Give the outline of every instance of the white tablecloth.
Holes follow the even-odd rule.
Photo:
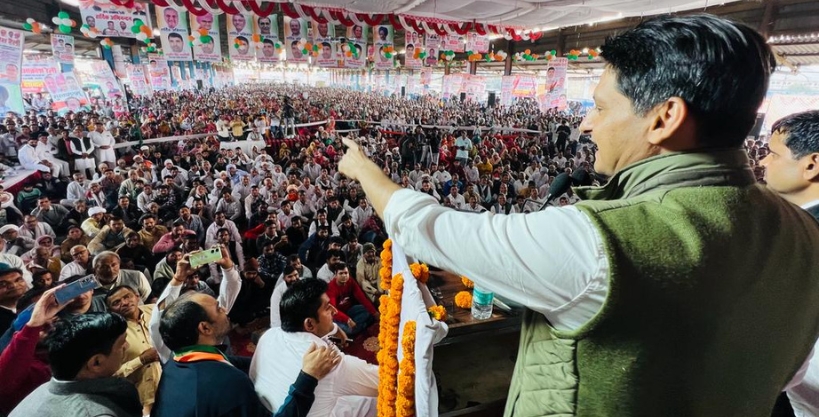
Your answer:
[[[6,176],[1,183],[5,190],[12,190],[20,183],[36,173],[36,170],[28,170],[18,166],[14,170],[6,172]]]

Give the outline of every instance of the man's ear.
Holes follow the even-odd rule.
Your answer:
[[[203,321],[199,323],[198,328],[200,334],[208,336],[212,334],[213,332],[213,328],[210,323],[209,324],[207,321]]]
[[[316,329],[316,324],[314,319],[312,318],[306,318],[303,323],[304,329],[305,331],[310,333],[314,333]]]
[[[803,179],[813,182],[819,182],[819,153],[812,153],[802,158],[800,164],[802,167],[802,173]]]
[[[696,134],[694,121],[690,116],[689,110],[687,105],[683,99],[679,97],[671,97],[664,102],[657,105],[654,109],[650,110],[647,116],[650,118],[648,126],[648,141],[650,144],[671,150],[683,150],[692,148],[696,143]]]

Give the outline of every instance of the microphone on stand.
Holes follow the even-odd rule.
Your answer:
[[[572,185],[572,180],[567,173],[564,172],[557,175],[551,183],[547,196],[541,207],[537,210],[540,211],[547,207],[548,203],[568,191]]]
[[[593,183],[593,179],[587,170],[583,169],[579,169],[572,172],[571,181],[573,186],[589,186]]]

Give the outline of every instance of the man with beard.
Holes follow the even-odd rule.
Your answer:
[[[92,255],[96,255],[104,251],[115,250],[117,246],[125,242],[125,236],[133,232],[132,230],[126,227],[121,217],[112,216],[109,220],[109,224],[101,229],[99,233],[92,239],[88,246],[88,248]]]
[[[141,271],[147,270],[152,271],[154,270],[154,257],[150,250],[143,246],[139,234],[135,232],[132,232],[127,235],[125,244],[116,249],[116,253],[120,256],[121,259],[128,259],[132,261],[134,265],[134,269]]]
[[[262,275],[259,270],[259,264],[252,258],[246,262],[244,270],[241,274],[242,280],[242,285],[237,300],[236,304],[229,316],[232,322],[241,326],[252,327],[254,326],[247,326],[256,320],[269,315],[271,306],[270,301],[278,275],[271,279]]]
[[[124,221],[125,226],[133,230],[139,230],[141,226],[139,221],[141,214],[136,206],[131,203],[128,196],[123,195],[118,198],[118,205],[112,211],[112,215],[120,218]]]
[[[176,220],[181,222],[186,228],[195,232],[200,242],[200,243],[205,242],[205,229],[203,221],[198,215],[192,214],[190,208],[182,206],[179,210],[179,218]]]
[[[282,279],[278,280],[274,288],[270,298],[270,329],[281,327],[281,319],[279,306],[284,293],[292,284],[300,279],[299,272],[297,269],[290,265],[289,265],[284,268]]]
[[[109,292],[113,288],[117,286],[126,285],[131,287],[138,291],[140,298],[143,302],[148,300],[151,290],[150,284],[144,274],[138,271],[120,269],[121,258],[115,252],[105,251],[97,255],[92,262],[92,266],[95,278],[100,285],[100,287],[94,290],[94,297],[104,300],[104,298]]]
[[[151,214],[144,214],[139,220],[142,226],[138,233],[141,240],[141,244],[150,251],[152,251],[154,247],[168,231],[166,227],[161,225],[156,224],[157,220],[156,217]]]

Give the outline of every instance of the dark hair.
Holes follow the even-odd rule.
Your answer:
[[[292,266],[288,264],[284,269],[283,272],[283,276],[286,276],[296,271],[296,269]]]
[[[318,319],[318,311],[322,303],[322,297],[327,290],[327,283],[319,279],[311,278],[294,282],[283,294],[279,305],[282,329],[284,332],[300,332],[304,330],[303,323],[308,318]]]
[[[795,160],[801,158],[809,154],[819,152],[819,110],[813,110],[794,114],[785,117],[775,122],[771,130],[772,134],[779,133],[786,136],[783,142],[791,152]]]
[[[130,291],[134,294],[138,296],[139,296],[139,293],[133,287],[126,285],[119,285],[114,287],[110,290],[108,292],[105,296],[105,301],[107,305],[108,303],[110,298],[116,293],[120,290],[125,289],[129,290]]]
[[[168,35],[168,39],[174,38],[178,38],[178,39],[182,40],[182,36],[180,34],[176,33],[171,33]]]
[[[109,222],[122,221],[124,220],[120,217],[115,215],[111,215],[109,219]]]
[[[45,339],[45,345],[47,346],[50,365],[53,376],[58,380],[69,381],[73,380],[89,359],[98,354],[109,355],[116,340],[128,330],[126,320],[120,315],[113,313],[87,313],[68,318],[57,322],[54,329]]]
[[[704,147],[720,147],[739,146],[755,123],[757,112],[766,92],[770,75],[776,65],[771,49],[761,35],[749,27],[710,15],[665,16],[645,21],[620,35],[608,38],[602,47],[601,55],[616,75],[618,90],[631,101],[634,112],[642,116],[671,97],[679,97],[684,100],[691,115],[696,122],[700,145]]]
[[[349,268],[348,267],[348,265],[344,262],[343,261],[336,264],[331,268],[331,269],[334,274],[343,269]]]
[[[187,296],[183,296],[173,303],[165,310],[162,313],[159,330],[162,340],[168,348],[175,351],[187,346],[197,345],[199,333],[198,327],[201,322],[211,322],[205,309]]]
[[[346,259],[345,258],[344,252],[340,250],[327,250],[326,253],[326,259],[328,259],[328,260],[332,257],[337,257],[341,259],[342,260]]]
[[[36,302],[43,293],[50,288],[32,288],[24,293],[17,301],[16,306],[17,311],[21,312]],[[38,273],[41,275],[49,271],[39,271],[34,274],[36,277]]]

